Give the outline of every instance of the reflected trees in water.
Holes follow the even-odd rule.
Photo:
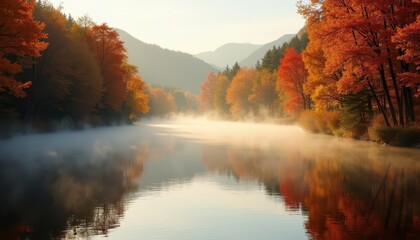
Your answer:
[[[245,181],[251,179],[255,179],[263,183],[267,194],[272,195],[276,193],[285,204],[287,211],[301,211],[308,216],[305,227],[309,236],[313,239],[415,239],[420,233],[420,214],[419,210],[420,194],[420,184],[418,178],[420,171],[419,164],[409,165],[410,159],[405,159],[403,150],[394,149],[395,153],[388,152],[386,156],[380,153],[377,148],[352,151],[343,146],[330,145],[326,144],[322,151],[312,148],[298,152],[282,148],[261,150],[249,148],[245,149],[234,146],[222,148],[216,145],[209,145],[202,148],[202,161],[211,171],[215,171],[221,174],[232,174],[236,179]],[[401,162],[393,161],[398,155]]]
[[[90,155],[84,152],[60,155],[61,153],[54,155],[48,159],[44,156],[31,160],[35,162],[30,164],[21,159],[0,160],[0,190],[5,197],[0,198],[1,209],[0,216],[0,239],[19,239],[27,237],[38,239],[86,237],[99,234],[107,234],[109,230],[118,226],[120,219],[124,213],[124,197],[137,189],[137,182],[141,175],[142,169],[143,153],[137,154],[110,154],[103,158],[90,159]]]

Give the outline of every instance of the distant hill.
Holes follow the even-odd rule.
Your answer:
[[[241,61],[239,63],[240,66],[248,67],[252,67],[256,65],[257,61],[262,59],[261,58],[266,54],[266,52],[275,46],[279,47],[280,46],[289,41],[294,37],[297,35],[295,34],[287,34],[272,42],[266,44],[256,50],[247,57]]]
[[[164,49],[156,45],[147,44],[135,38],[126,32],[120,29],[115,29],[119,32],[120,38],[124,43],[128,55],[129,63],[137,66],[142,77],[147,83],[163,86],[170,86],[179,88],[198,94],[200,85],[210,71],[218,72],[217,69],[205,62],[189,54],[181,52]]]
[[[235,62],[239,62],[261,47],[263,45],[258,45],[247,43],[228,43],[218,48],[214,51],[205,52],[194,55],[196,57],[206,62],[214,65],[223,70],[227,65],[232,66]]]

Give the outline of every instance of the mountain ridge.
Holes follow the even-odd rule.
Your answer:
[[[262,59],[268,50],[269,50],[275,46],[279,47],[280,46],[289,41],[294,37],[297,35],[295,34],[286,34],[271,42],[265,44],[245,58],[239,62],[239,65],[245,67],[254,67],[258,61]]]
[[[240,61],[262,46],[262,45],[253,44],[249,43],[228,43],[219,47],[213,51],[208,51],[193,55],[194,56],[208,63],[216,66],[221,69],[222,69],[228,65],[232,66],[236,62]]]
[[[217,72],[224,69],[227,65],[231,66],[237,62],[243,67],[252,67],[274,46],[281,46],[292,39],[297,34],[287,34],[271,42],[262,45],[247,43],[228,43],[223,45],[212,51],[203,52],[195,55],[163,48],[155,44],[148,44],[138,39],[122,29],[116,29],[127,51],[128,59],[129,63],[138,67],[141,77],[148,83],[153,85],[180,88],[195,94],[199,94],[200,85],[210,71]]]
[[[201,83],[210,71],[216,72],[219,70],[200,59],[197,58],[190,54],[163,48],[155,44],[148,44],[138,39],[121,29],[116,29],[127,51],[128,59],[129,63],[138,67],[139,73],[144,81],[150,84],[163,86],[167,86],[179,88],[186,90],[195,94],[199,93]]]

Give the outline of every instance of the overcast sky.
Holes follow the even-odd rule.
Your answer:
[[[274,40],[287,33],[296,33],[304,24],[304,20],[296,13],[295,0],[116,0],[49,0],[56,6],[62,4],[63,12],[71,14],[75,18],[88,14],[96,23],[107,22],[109,26],[123,29],[135,37],[147,43],[152,43],[168,49],[177,50],[193,54],[206,51],[211,51],[224,44],[234,42],[241,43],[246,42],[258,44],[263,44]]]

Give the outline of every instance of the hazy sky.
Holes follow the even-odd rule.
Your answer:
[[[75,18],[88,14],[97,23],[107,22],[112,27],[121,28],[142,41],[156,44],[169,49],[182,51],[194,54],[200,52],[214,50],[225,43],[236,42],[240,43],[245,42],[260,44],[272,41],[288,33],[296,33],[304,24],[303,19],[296,13],[295,0],[116,0],[49,0],[57,7],[61,2],[64,13],[69,13]]]

